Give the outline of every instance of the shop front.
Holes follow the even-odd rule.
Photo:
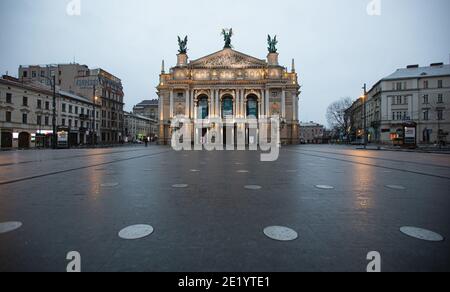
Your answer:
[[[36,148],[51,148],[52,143],[52,139],[53,131],[42,130],[38,130],[35,136],[35,142]]]
[[[405,124],[400,124],[395,126],[391,128],[390,139],[391,140],[393,145],[395,146],[399,146],[409,148],[415,148],[417,145],[417,125],[414,123],[403,123]]]

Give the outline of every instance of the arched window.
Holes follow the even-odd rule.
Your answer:
[[[207,119],[209,116],[209,106],[208,97],[205,95],[203,95],[199,97],[198,106],[198,118],[201,119]]]
[[[229,117],[233,117],[234,113],[233,108],[233,98],[230,96],[225,96],[222,101],[222,117],[224,118]]]
[[[247,118],[251,117],[258,118],[259,113],[258,108],[258,100],[257,96],[253,95],[249,95],[247,98]]]

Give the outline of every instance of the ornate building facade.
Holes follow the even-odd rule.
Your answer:
[[[199,130],[199,126],[192,127],[191,136],[191,141],[207,137],[210,132],[216,130],[217,125],[213,122],[208,122],[209,119],[234,121],[237,129],[239,123],[248,119],[263,119],[268,117],[279,116],[280,122],[280,139],[282,144],[299,144],[299,127],[298,108],[300,89],[294,63],[290,72],[284,67],[279,65],[275,44],[269,42],[269,54],[266,60],[255,58],[232,49],[230,43],[230,36],[225,36],[225,48],[220,51],[190,62],[186,53],[187,37],[183,42],[179,39],[180,47],[176,66],[166,73],[163,64],[158,87],[160,131],[159,142],[165,144],[170,144],[173,130],[170,123],[174,117],[183,116],[191,120],[193,125],[196,121],[201,120],[202,125]],[[226,139],[225,131],[218,129],[220,137],[225,145]],[[250,144],[248,126],[244,126],[246,135],[246,144]],[[236,141],[237,130],[233,130],[232,135]]]

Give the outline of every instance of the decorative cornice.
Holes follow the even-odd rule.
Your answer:
[[[298,85],[290,85],[290,80],[271,80],[263,79],[261,80],[200,80],[175,80],[167,81],[164,86],[159,86],[159,88],[164,88],[169,87],[176,85],[187,85],[191,86],[200,85],[209,85],[207,86],[215,85],[219,86],[224,85],[270,85],[274,84],[279,85],[284,85],[287,87],[294,87]]]

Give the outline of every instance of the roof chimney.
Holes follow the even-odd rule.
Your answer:
[[[441,62],[439,63],[434,63],[430,64],[431,67],[435,67],[442,66],[445,64]]]
[[[409,65],[408,64],[407,69],[412,69],[419,68],[419,65],[417,64],[415,65]]]

